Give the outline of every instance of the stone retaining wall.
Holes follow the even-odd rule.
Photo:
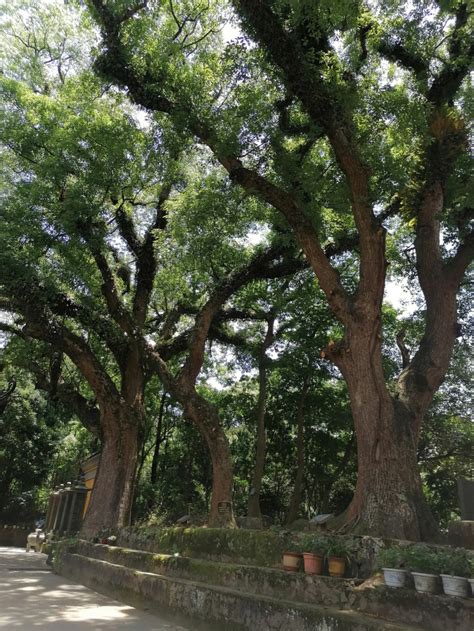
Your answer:
[[[283,552],[299,550],[302,537],[309,533],[297,533],[274,529],[262,530],[240,529],[219,529],[192,527],[188,528],[178,527],[171,528],[141,527],[136,526],[120,530],[117,539],[117,545],[126,548],[166,554],[176,553],[186,557],[267,567],[281,567]],[[351,550],[350,557],[351,563],[347,568],[346,577],[369,578],[379,567],[378,556],[380,551],[393,544],[400,545],[412,545],[414,542],[395,541],[367,536],[338,535]],[[446,549],[446,546],[431,546],[435,548]]]
[[[381,631],[416,631],[412,627],[385,622],[372,618],[353,612],[337,610],[245,593],[186,580],[169,578],[126,568],[66,552],[61,556],[60,573],[114,598],[153,610],[153,606],[187,615],[193,619],[216,625],[216,630],[237,631],[288,629],[292,631]]]
[[[246,598],[258,621],[261,609],[278,603],[296,613],[290,629],[311,629],[310,621],[323,625],[323,620],[332,626],[315,626],[314,629],[338,629],[345,616],[352,620],[340,629],[372,628],[370,621],[363,628],[363,620],[356,615],[375,617],[381,622],[377,629],[389,629],[391,624],[402,623],[411,627],[433,631],[471,631],[474,627],[474,599],[463,599],[440,595],[419,594],[413,589],[391,589],[384,586],[382,578],[378,576],[366,581],[337,579],[326,576],[309,576],[302,573],[292,573],[268,567],[260,567],[133,550],[81,541],[72,543],[63,542],[58,549],[56,565],[59,572],[97,589],[110,590],[111,595],[129,601],[149,593],[151,601],[174,608],[173,594],[179,593],[186,602],[192,592],[185,585],[194,585],[206,603],[204,611],[213,610],[216,617],[222,605],[221,620],[225,615],[227,605],[235,608],[233,622],[237,621]],[[320,609],[331,609],[331,615],[326,619]],[[285,608],[277,607],[275,611],[276,620]],[[186,611],[193,616],[192,605],[188,603]],[[271,628],[257,625],[243,628]],[[222,593],[232,592],[227,600]],[[236,600],[235,594],[243,595]]]
[[[34,529],[35,527],[7,525],[0,525],[0,546],[9,546],[25,548],[27,541],[27,537]]]

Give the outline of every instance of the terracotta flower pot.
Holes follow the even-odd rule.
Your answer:
[[[283,566],[286,571],[291,571],[295,572],[299,571],[301,564],[302,557],[301,553],[291,552],[283,552]]]
[[[330,577],[334,577],[341,578],[345,575],[346,559],[343,557],[329,557],[328,564]]]
[[[323,564],[323,556],[312,553],[303,553],[304,563],[304,567],[305,573],[313,575],[318,575],[322,574]]]

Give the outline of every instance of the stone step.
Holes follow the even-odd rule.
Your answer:
[[[215,625],[220,629],[228,631],[268,631],[288,629],[295,631],[399,631],[412,631],[432,628],[391,622],[350,610],[343,610],[247,592],[197,581],[133,569],[106,561],[63,551],[58,559],[57,568],[60,574],[84,584],[93,589],[134,605],[158,608],[175,612]]]
[[[362,582],[361,580],[338,579],[327,576],[311,576],[301,572],[295,573],[273,568],[244,565],[192,558],[177,555],[159,554],[99,544],[94,544],[80,539],[70,550],[75,553],[137,570],[173,577],[199,581],[204,583],[272,597],[299,601],[342,609],[351,609],[355,598],[354,587]]]
[[[420,594],[413,589],[391,589],[376,581],[337,579],[326,576],[309,576],[302,572],[293,573],[274,568],[253,566],[166,554],[160,554],[92,543],[80,540],[68,548],[70,552],[129,568],[158,575],[195,581],[209,585],[224,587],[237,591],[340,610],[350,610],[395,622],[402,620],[407,624],[418,625],[423,629],[423,624],[432,631],[445,631],[453,629],[457,631],[472,631],[474,627],[474,599],[467,600],[441,595]]]

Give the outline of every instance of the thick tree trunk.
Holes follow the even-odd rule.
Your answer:
[[[229,444],[218,415],[214,407],[194,391],[189,393],[182,401],[185,416],[197,426],[208,447],[211,458],[213,476],[211,502],[208,524],[212,527],[236,527],[233,509],[233,467]]]
[[[91,537],[96,535],[102,529],[126,527],[130,524],[138,456],[140,424],[123,410],[115,408],[108,411],[102,415],[103,436],[101,457],[96,479],[90,502],[81,531],[84,536]]]
[[[423,496],[422,485],[417,463],[417,422],[414,414],[402,401],[392,398],[385,385],[380,352],[380,338],[376,330],[367,328],[365,332],[361,331],[351,339],[350,352],[345,351],[344,360],[338,360],[348,385],[357,440],[358,476],[354,496],[346,515],[348,527],[366,534],[413,540],[435,539],[439,531]]]
[[[303,487],[305,459],[304,421],[304,406],[310,382],[309,377],[305,377],[301,394],[298,404],[297,415],[297,467],[294,485],[287,515],[285,520],[288,525],[297,519],[301,502]]]
[[[359,430],[358,449],[358,476],[354,496],[347,513],[348,522],[356,532],[409,540],[429,540],[437,538],[438,532],[437,526],[423,496],[421,480],[416,459],[416,450],[411,436],[405,433],[406,419],[387,411],[382,420],[383,427],[375,440],[363,430]]]

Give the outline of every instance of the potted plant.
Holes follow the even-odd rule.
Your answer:
[[[469,559],[465,550],[461,549],[453,549],[442,554],[440,561],[443,572],[441,575],[443,585],[444,593],[451,596],[468,597],[469,584],[467,578],[470,574],[470,566]]]
[[[301,567],[302,555],[300,552],[292,551],[285,551],[283,554],[283,566],[286,571],[290,571],[295,572],[299,571],[300,567]]]
[[[342,538],[331,537],[327,543],[327,547],[328,567],[330,576],[340,578],[344,576],[349,553],[349,548],[346,542]]]
[[[385,548],[380,554],[379,560],[384,576],[384,580],[386,585],[393,588],[397,588],[404,587],[406,580],[407,572],[404,566],[405,562],[404,558],[405,554],[401,548],[395,547]]]
[[[405,567],[410,570],[414,580],[415,587],[418,592],[431,593],[438,593],[440,586],[439,574],[440,572],[440,556],[425,544],[419,544],[408,547],[404,553]]]
[[[321,575],[323,570],[324,553],[327,546],[327,542],[325,538],[316,536],[307,536],[302,539],[301,546],[303,553],[304,569],[306,574],[315,575]]]

